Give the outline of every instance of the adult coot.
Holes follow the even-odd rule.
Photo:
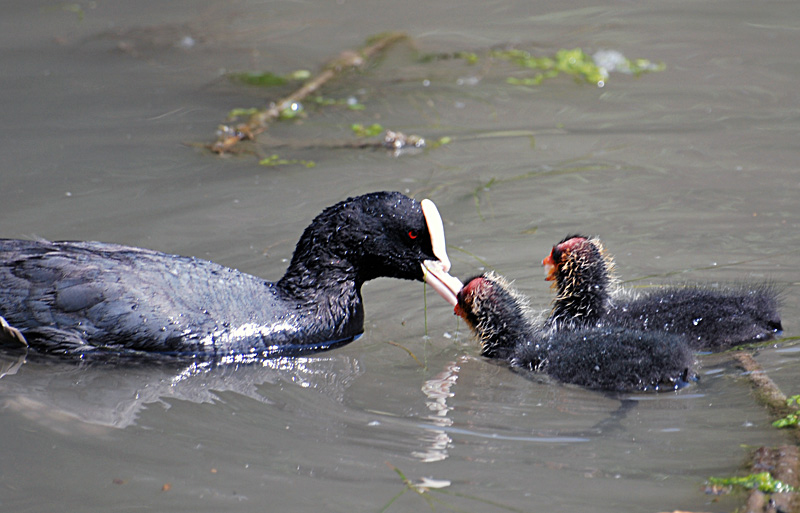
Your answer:
[[[744,343],[769,340],[782,330],[778,307],[778,291],[769,284],[728,286],[690,285],[661,287],[637,293],[621,288],[615,275],[613,259],[606,251],[599,239],[571,234],[553,247],[551,252],[542,262],[546,270],[546,280],[553,281],[557,294],[547,323],[558,329],[601,325],[622,326],[649,332],[661,331],[684,336],[692,348],[698,350],[720,350]]]
[[[463,318],[480,339],[482,356],[506,360],[512,366],[546,374],[560,382],[578,385],[591,389],[622,392],[646,390],[673,390],[683,385],[692,378],[693,354],[682,337],[662,332],[647,332],[620,326],[580,326],[558,329],[536,322],[529,312],[527,299],[512,288],[504,278],[492,272],[470,279],[457,295],[455,313]]]
[[[378,192],[344,200],[319,214],[302,234],[285,275],[275,283],[203,260],[119,245],[96,242],[58,242],[15,240],[0,240],[0,316],[5,318],[0,331],[0,342],[26,344],[35,352],[80,356],[156,352],[204,358],[267,357],[304,354],[347,344],[363,332],[364,311],[360,289],[365,281],[384,276],[427,281],[444,294],[440,280],[451,280],[440,214],[431,200],[417,201],[396,192]],[[444,295],[454,305],[453,294]]]

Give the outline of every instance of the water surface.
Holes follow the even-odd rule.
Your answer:
[[[539,310],[551,299],[538,263],[567,232],[598,234],[616,256],[621,277],[636,285],[674,281],[774,281],[785,288],[782,311],[786,336],[799,335],[800,99],[796,61],[799,9],[795,3],[654,1],[599,4],[577,1],[392,3],[343,0],[338,2],[100,2],[69,5],[10,1],[0,19],[3,102],[0,179],[0,236],[112,241],[205,258],[274,280],[281,275],[300,232],[321,209],[350,195],[388,188],[435,200],[444,216],[454,273],[464,278],[491,267],[511,278]],[[7,511],[94,511],[150,509],[160,511],[379,511],[405,488],[393,465],[415,483],[425,477],[451,483],[436,497],[467,511],[731,511],[741,498],[704,495],[705,478],[741,473],[751,447],[786,443],[728,355],[700,356],[701,381],[681,392],[620,398],[528,378],[477,356],[476,343],[448,306],[420,284],[383,279],[365,285],[366,334],[350,346],[322,355],[241,367],[178,367],[74,365],[27,361],[0,379],[1,429],[0,504]],[[271,150],[286,158],[313,160],[317,166],[262,167],[253,155],[216,158],[186,143],[209,142],[231,108],[264,105],[274,94],[230,84],[225,71],[311,69],[385,30],[403,30],[412,37],[361,72],[332,83],[323,93],[338,100],[356,96],[366,110],[316,109],[303,122],[275,125],[263,139],[292,144]],[[419,62],[418,53],[483,52],[512,43],[546,55],[562,48],[609,49],[666,63],[666,71],[635,77],[614,74],[603,89],[558,77],[533,89],[505,84],[509,66],[493,60]],[[451,135],[452,145],[397,159],[382,151],[329,149],[330,142],[351,139],[350,123],[376,123],[432,139]],[[792,340],[760,348],[755,356],[787,394],[797,393],[800,353]],[[405,493],[387,511],[418,511],[429,508],[417,494]]]

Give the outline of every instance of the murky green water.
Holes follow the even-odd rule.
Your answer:
[[[786,336],[799,335],[800,205],[800,98],[796,57],[800,8],[794,3],[652,1],[604,6],[585,2],[451,2],[403,4],[344,0],[336,2],[177,2],[9,3],[0,19],[3,107],[0,178],[0,236],[103,240],[203,257],[272,279],[280,277],[300,232],[321,209],[350,195],[390,188],[433,199],[444,215],[454,273],[465,278],[489,266],[513,279],[537,308],[546,308],[551,296],[538,264],[554,243],[573,231],[600,235],[616,257],[622,279],[712,281],[771,280],[785,286],[782,312]],[[731,511],[740,499],[704,495],[704,479],[738,473],[752,447],[785,443],[728,356],[701,356],[701,382],[677,393],[626,400],[529,379],[478,357],[475,342],[447,305],[420,284],[382,279],[365,285],[366,335],[343,349],[315,357],[241,368],[203,369],[80,367],[29,362],[1,379],[0,506],[7,511],[379,511],[405,488],[393,465],[414,482],[427,478],[451,483],[434,497],[467,511]],[[609,49],[666,63],[666,70],[637,78],[614,74],[603,89],[558,77],[532,89],[505,84],[509,66],[496,60],[419,62],[413,48],[402,44],[361,72],[331,84],[323,93],[338,100],[356,96],[366,110],[316,109],[303,122],[276,125],[260,140],[293,144],[260,151],[317,162],[315,166],[262,167],[254,155],[215,158],[183,143],[208,142],[230,108],[264,105],[272,93],[231,85],[220,74],[226,71],[311,69],[384,30],[405,30],[420,53],[480,52],[511,43],[546,54],[562,48]],[[350,123],[375,123],[434,139],[450,135],[456,141],[433,151],[397,158],[378,150],[329,149],[330,143],[352,138]],[[757,358],[786,393],[799,393],[800,356],[794,342],[759,349]],[[386,511],[427,511],[423,497],[408,491]]]

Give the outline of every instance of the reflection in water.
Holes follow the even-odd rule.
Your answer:
[[[448,427],[443,427],[442,430],[444,432],[495,440],[517,441],[541,443],[582,443],[589,442],[591,439],[585,436],[549,436],[527,435],[507,435],[494,432],[488,433],[484,433],[474,430],[462,428]]]
[[[585,443],[591,441],[585,432],[571,433],[566,435],[548,436],[538,434],[526,435],[504,434],[493,432],[485,432],[453,426],[453,419],[447,416],[454,407],[447,405],[447,399],[455,395],[451,390],[457,380],[460,369],[468,357],[464,356],[457,362],[450,362],[446,365],[444,370],[424,383],[422,389],[427,398],[426,404],[431,414],[425,417],[431,422],[418,425],[426,432],[420,438],[428,448],[424,451],[416,451],[411,454],[424,462],[433,462],[445,460],[448,456],[448,449],[452,444],[451,434],[489,439],[541,443]],[[597,429],[588,431],[593,435],[597,435]]]
[[[424,433],[418,438],[425,443],[425,450],[412,452],[413,456],[424,462],[437,462],[449,458],[448,450],[453,446],[453,436],[542,444],[581,444],[588,443],[600,436],[607,436],[613,432],[626,432],[622,422],[640,402],[651,401],[667,402],[693,400],[705,397],[705,393],[684,391],[673,393],[651,394],[613,395],[619,402],[617,409],[607,412],[603,418],[589,427],[572,430],[552,429],[520,435],[512,430],[506,433],[493,430],[472,429],[454,425],[454,421],[449,415],[454,408],[446,402],[455,395],[452,389],[458,379],[460,370],[469,357],[463,355],[459,360],[448,362],[442,371],[432,378],[424,382],[422,390],[426,397],[426,405],[430,414],[424,417],[429,422],[416,424]],[[681,428],[665,428],[661,426],[659,432],[678,432]],[[587,406],[585,401],[573,405],[579,410]],[[602,406],[599,411],[606,412],[606,407]],[[603,396],[612,398],[613,394]]]
[[[0,141],[9,170],[0,172],[0,235],[111,240],[204,256],[266,276],[282,274],[296,238],[319,208],[355,192],[403,187],[432,198],[447,217],[447,234],[464,277],[489,265],[517,279],[541,309],[552,299],[535,265],[559,238],[579,230],[611,239],[630,277],[675,272],[677,281],[769,279],[785,285],[785,334],[800,335],[800,287],[798,174],[797,107],[799,70],[796,63],[797,2],[772,2],[769,10],[749,1],[708,2],[687,21],[684,2],[502,2],[463,2],[456,17],[447,3],[409,3],[402,12],[370,8],[375,2],[302,2],[159,2],[159,16],[143,16],[140,3],[109,0],[79,23],[56,12],[4,8],[7,44],[20,58],[3,60],[6,132]],[[386,505],[404,487],[382,463],[398,462],[410,477],[429,473],[454,481],[449,491],[507,504],[508,508],[439,495],[455,509],[474,511],[733,511],[732,499],[704,496],[701,485],[709,475],[733,475],[747,455],[741,447],[786,444],[733,366],[714,361],[698,384],[676,395],[640,397],[623,422],[600,424],[620,405],[605,396],[542,381],[527,382],[482,361],[458,360],[453,352],[476,354],[475,347],[441,341],[424,377],[380,348],[382,339],[420,347],[415,318],[423,307],[413,290],[377,280],[368,291],[371,336],[359,361],[341,359],[357,350],[331,352],[339,359],[296,361],[303,369],[260,367],[152,369],[11,362],[0,381],[0,408],[4,437],[0,500],[4,511],[176,509],[191,511],[378,511],[427,510],[415,492]],[[332,149],[314,141],[353,138],[348,124],[363,115],[334,108],[302,122],[271,126],[274,141],[312,142],[304,148],[277,148],[283,157],[317,161],[316,171],[297,166],[258,171],[252,158],[214,159],[180,142],[208,140],[235,95],[252,104],[258,94],[210,77],[218,69],[265,69],[323,62],[349,46],[347,28],[389,24],[416,34],[423,53],[444,54],[518,42],[536,51],[612,40],[622,51],[641,41],[635,53],[667,62],[668,71],[639,80],[621,78],[601,90],[559,79],[535,88],[506,85],[507,68],[484,60],[477,71],[462,59],[437,59],[426,65],[408,48],[395,53],[323,95],[357,95],[383,125],[414,128],[425,136],[453,135],[454,144],[400,162],[376,153]],[[758,359],[791,394],[800,374],[800,342],[760,348]],[[50,416],[65,411],[72,419],[64,438],[31,423],[22,414]],[[444,396],[421,395],[420,387],[452,361],[458,386],[425,385]],[[428,308],[431,336],[453,329],[453,315],[442,306]],[[742,266],[703,268],[709,262],[754,259]],[[109,483],[116,468],[134,479],[122,487]],[[77,430],[103,425],[97,428],[110,435],[88,439]],[[192,49],[176,48],[188,29],[196,43]],[[530,142],[500,135],[534,129]],[[573,446],[552,438],[566,435],[590,440]],[[212,405],[179,404],[170,397],[216,402]],[[344,390],[346,404],[319,399]],[[476,85],[456,84],[465,75],[485,77]],[[169,494],[157,491],[167,479],[175,485]],[[357,374],[368,360],[370,380]],[[443,461],[420,463],[436,453]]]
[[[20,352],[14,352],[10,353],[0,352],[0,379],[7,375],[15,375],[24,362],[27,355],[27,349]]]
[[[14,359],[4,354],[0,361],[0,407],[58,432],[98,432],[98,428],[123,428],[136,424],[137,416],[148,405],[159,404],[169,409],[168,399],[186,400],[197,403],[211,403],[220,400],[219,393],[232,391],[268,404],[271,400],[258,391],[260,385],[287,382],[306,388],[316,388],[340,403],[348,386],[362,372],[358,360],[342,356],[281,358],[236,365],[224,365],[211,362],[125,364],[57,362],[24,362],[24,355]]]
[[[454,395],[451,391],[451,387],[457,382],[460,366],[455,362],[449,362],[443,371],[425,382],[422,387],[422,391],[428,399],[425,404],[432,413],[426,417],[432,422],[432,426],[427,428],[425,434],[421,439],[427,445],[427,451],[413,451],[412,455],[424,462],[432,462],[444,460],[448,456],[447,449],[452,440],[445,429],[451,426],[453,421],[447,416],[452,407],[447,405],[446,400]]]

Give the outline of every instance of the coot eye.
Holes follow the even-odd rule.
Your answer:
[[[408,232],[408,237],[413,240],[417,238],[419,234],[418,230],[414,229],[413,229]]]

